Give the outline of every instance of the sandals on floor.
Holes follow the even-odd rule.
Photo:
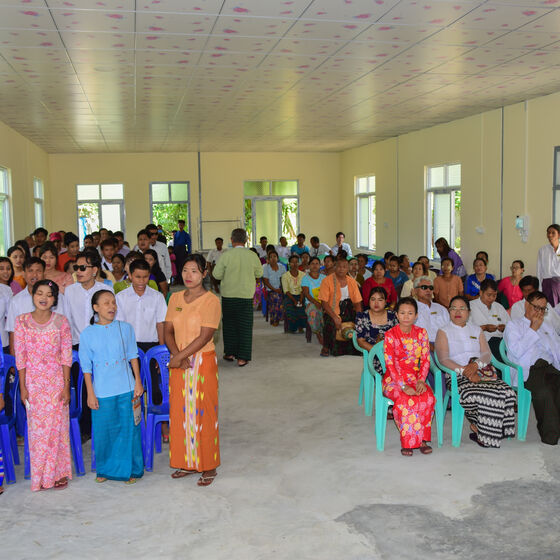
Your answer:
[[[320,356],[323,357],[328,357],[330,356],[330,352],[327,350],[322,349],[320,353]]]
[[[235,357],[230,355],[224,355],[223,358],[225,361],[232,362],[234,361]]]
[[[101,477],[96,477],[95,480],[96,483],[103,483],[107,481],[107,478]]]
[[[483,448],[487,448],[490,447],[480,442],[478,438],[477,433],[473,432],[472,431],[469,435],[469,439],[474,442],[478,444],[478,445]]]
[[[124,484],[127,485],[131,485],[136,483],[137,481],[137,479],[135,478],[131,478],[128,480],[124,481]]]
[[[197,483],[197,485],[202,487],[207,486],[209,486],[213,482],[217,475],[217,473],[212,474],[214,475],[206,475],[202,474]]]
[[[431,454],[433,451],[432,447],[425,441],[423,441],[419,449],[421,453],[427,455],[427,454]]]
[[[184,478],[185,477],[197,473],[197,471],[190,471],[182,469],[178,469],[171,474],[171,478],[176,479]]]
[[[64,477],[66,478],[55,481],[54,485],[54,489],[56,490],[60,490],[64,489],[68,487],[68,478]]]
[[[238,360],[237,363],[238,367],[244,367],[250,362],[248,361],[242,360]]]
[[[401,455],[406,456],[404,457],[409,457],[413,456],[413,449],[405,448],[401,448]]]

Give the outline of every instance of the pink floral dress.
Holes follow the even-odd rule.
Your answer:
[[[16,364],[18,370],[26,369],[26,384],[29,394],[29,408],[27,412],[28,430],[31,471],[31,489],[35,491],[53,487],[55,482],[65,477],[71,478],[72,474],[70,458],[69,419],[69,408],[61,402],[60,397],[64,387],[63,365],[72,366],[72,341],[70,325],[65,317],[53,312],[49,321],[44,324],[39,324],[33,320],[30,312],[17,317],[14,331]]]

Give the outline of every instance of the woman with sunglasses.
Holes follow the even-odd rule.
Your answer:
[[[470,424],[471,430],[470,439],[482,447],[499,448],[502,439],[515,436],[515,411],[516,395],[513,389],[503,381],[497,378],[497,374],[491,364],[492,355],[484,334],[480,328],[469,321],[470,309],[470,302],[464,296],[455,296],[449,304],[450,322],[438,331],[435,343],[435,351],[441,365],[456,372],[460,403]],[[450,391],[451,381],[450,376],[446,374],[447,387]]]

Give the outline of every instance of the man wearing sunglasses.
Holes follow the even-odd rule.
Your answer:
[[[528,295],[525,301],[525,314],[522,318],[513,319],[505,326],[504,337],[509,359],[522,367],[526,388],[530,390],[537,423],[537,428],[541,437],[541,442],[551,445],[556,445],[560,438],[560,338],[545,320],[548,302],[545,294],[539,291],[535,291]],[[513,375],[513,386],[517,385],[517,375]]]
[[[433,353],[434,343],[438,329],[446,325],[449,321],[449,314],[446,308],[439,304],[433,301],[433,282],[429,276],[421,276],[415,279],[413,293],[418,303],[418,313],[416,325],[427,330],[431,350]]]

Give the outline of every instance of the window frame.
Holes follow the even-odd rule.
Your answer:
[[[93,203],[98,204],[98,216],[99,228],[105,227],[103,223],[102,215],[100,206],[103,204],[118,204],[120,208],[121,230],[125,236],[126,240],[126,215],[124,187],[124,183],[119,182],[92,183],[78,183],[75,185],[76,189],[76,214],[78,237],[80,237],[79,205],[82,204]],[[106,199],[102,198],[102,185],[118,185],[122,186],[122,199]],[[97,186],[99,199],[78,199],[78,186],[91,186]],[[80,243],[84,240],[80,238]]]
[[[150,216],[150,223],[154,223],[153,212],[153,204],[178,204],[187,203],[186,230],[192,238],[191,219],[190,187],[190,181],[186,180],[175,180],[173,181],[151,181],[149,184]],[[156,184],[167,184],[168,188],[169,202],[153,202],[153,191],[152,187]],[[171,184],[182,184],[187,184],[187,200],[176,201],[171,199]]]
[[[44,204],[45,200],[44,191],[44,183],[42,179],[38,177],[34,177],[33,180],[34,206],[35,228],[44,227],[45,223],[44,212]],[[37,220],[37,209],[40,208],[40,221]],[[41,192],[38,195],[37,186],[40,185]]]
[[[438,253],[435,250],[435,246],[432,242],[433,226],[433,222],[431,209],[433,209],[433,203],[432,199],[434,194],[448,194],[451,199],[450,228],[450,237],[449,242],[451,249],[457,251],[455,244],[455,240],[457,236],[456,227],[455,212],[453,211],[455,202],[455,193],[458,192],[462,194],[462,166],[461,162],[456,161],[449,163],[425,166],[426,222],[426,254],[430,260],[438,262],[441,260]],[[434,187],[430,186],[430,170],[438,168],[444,168],[444,185],[440,187]],[[460,165],[461,175],[460,185],[449,186],[449,167]]]
[[[557,223],[560,218],[560,215],[557,216],[556,213],[557,201],[560,201],[560,175],[558,172],[558,168],[560,165],[560,146],[556,146],[554,149],[553,172],[553,194],[552,219],[552,223]]]
[[[3,231],[2,231],[5,254],[7,254],[7,250],[12,244],[13,233],[12,228],[11,185],[11,172],[9,168],[0,166],[0,204],[3,214]]]
[[[300,183],[299,179],[248,179],[243,181],[243,205],[241,217],[243,215],[243,226],[247,231],[247,224],[245,220],[245,215],[246,201],[249,200],[252,202],[251,207],[251,212],[252,228],[249,241],[251,246],[258,246],[259,242],[257,238],[257,232],[254,226],[256,222],[256,213],[254,201],[276,201],[278,204],[278,225],[279,227],[278,238],[284,235],[282,229],[283,224],[282,219],[282,201],[285,199],[296,199],[297,203],[296,224],[297,234],[300,230],[300,191],[299,189]],[[272,184],[275,182],[292,182],[296,183],[296,195],[276,195],[272,194]],[[268,194],[260,195],[245,195],[245,184],[254,182],[268,183]],[[276,242],[272,244],[276,245]]]
[[[364,175],[356,176],[354,181],[355,189],[355,200],[356,218],[355,222],[356,226],[356,244],[358,249],[363,252],[368,252],[375,253],[377,246],[377,230],[376,197],[376,178],[375,174]],[[360,201],[365,198],[368,198],[368,246],[361,244],[360,231]],[[363,193],[358,193],[358,184],[361,179],[366,179],[368,183],[368,190]],[[375,203],[375,215],[372,211],[372,199]],[[369,184],[371,179],[373,179],[373,190],[370,190],[370,186]],[[375,218],[372,230],[371,218],[373,214]],[[369,247],[371,239],[370,239],[373,233],[373,240],[372,247]]]

